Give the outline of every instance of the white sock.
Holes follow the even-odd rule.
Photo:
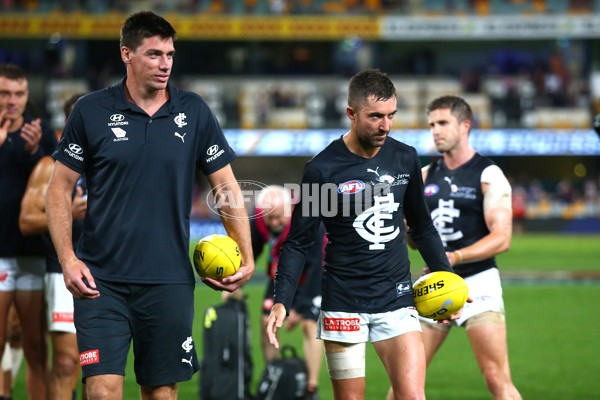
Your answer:
[[[15,379],[20,369],[23,358],[24,353],[22,348],[19,348],[11,347],[11,353],[12,363],[11,367],[13,380]]]
[[[12,370],[12,359],[11,348],[8,342],[6,342],[4,351],[3,356],[1,362],[2,371]]]

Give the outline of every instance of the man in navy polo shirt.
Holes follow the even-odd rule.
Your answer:
[[[117,85],[82,97],[73,109],[54,157],[56,164],[48,189],[47,212],[50,230],[63,270],[67,287],[75,295],[74,316],[83,375],[89,398],[122,398],[124,373],[130,342],[134,341],[135,371],[143,399],[177,399],[177,382],[191,379],[199,366],[192,337],[194,275],[188,255],[190,215],[196,169],[204,173],[217,194],[232,199],[242,198],[239,187],[229,164],[236,156],[229,146],[212,112],[200,97],[167,84],[173,63],[175,31],[167,21],[152,12],[140,12],[128,17],[121,30],[121,56],[127,70],[127,77]],[[225,228],[239,246],[242,254],[242,266],[235,274],[220,281],[203,277],[204,282],[215,289],[233,291],[249,280],[254,271],[249,225],[245,207],[217,199]],[[72,248],[70,206],[73,188],[81,174],[85,174],[88,186],[88,206],[82,234],[76,252]]]

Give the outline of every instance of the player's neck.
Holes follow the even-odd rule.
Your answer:
[[[13,120],[12,121],[8,129],[8,132],[15,132],[19,130],[23,126],[25,121],[23,115],[22,115],[17,118]]]
[[[135,104],[143,110],[151,117],[168,99],[168,93],[167,89],[153,90],[147,90],[144,86],[140,85],[133,79],[131,80],[128,78],[125,83],[124,88],[127,100]]]
[[[447,168],[451,170],[458,168],[470,160],[476,153],[474,149],[469,145],[451,150],[443,154],[444,162]]]
[[[355,134],[351,131],[342,136],[343,141],[349,151],[355,154],[365,158],[371,158],[375,156],[379,151],[381,147],[371,147],[367,148],[359,141]]]

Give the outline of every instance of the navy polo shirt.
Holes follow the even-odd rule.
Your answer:
[[[186,283],[195,281],[189,258],[189,226],[194,187],[194,179],[197,168],[207,175],[229,164],[235,157],[214,115],[201,97],[194,93],[168,85],[170,99],[151,117],[124,96],[124,79],[119,84],[84,96],[75,104],[53,158],[79,173],[85,175],[88,187],[88,208],[76,254],[90,269],[95,278],[118,282],[153,283]]]

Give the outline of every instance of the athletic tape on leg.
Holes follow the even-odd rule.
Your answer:
[[[326,344],[325,351],[326,359],[329,372],[330,378],[334,380],[345,379],[365,377],[365,357],[366,343],[348,344],[336,343],[330,342]]]

